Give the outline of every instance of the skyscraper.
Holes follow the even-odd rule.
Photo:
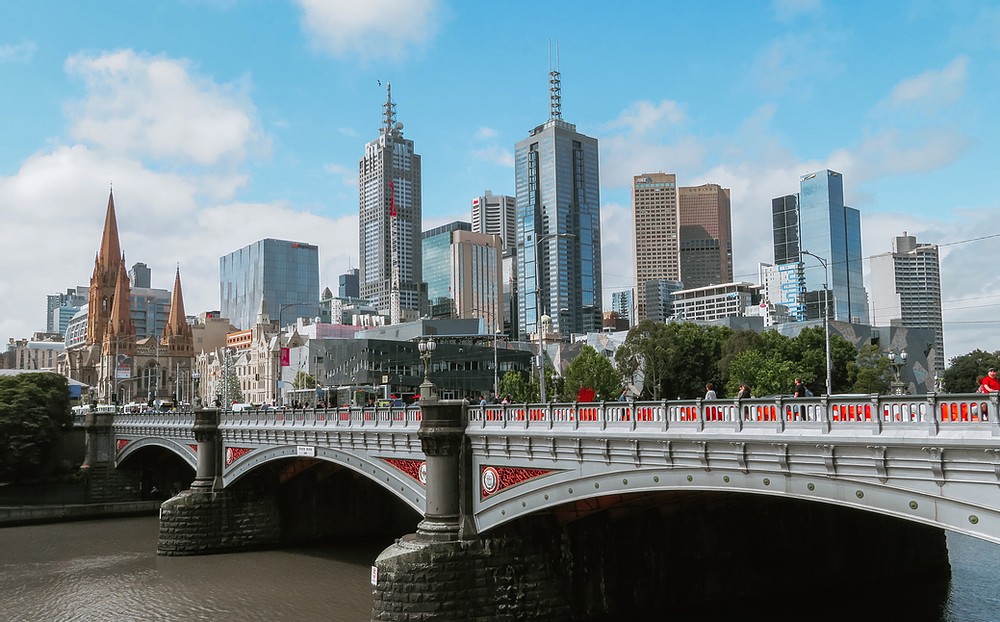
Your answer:
[[[452,234],[457,231],[471,231],[471,224],[467,222],[455,221],[429,230],[422,233],[422,271],[427,284],[427,294],[431,309],[431,318],[449,318],[455,316],[456,308],[455,299],[457,292],[453,290],[452,273]]]
[[[642,174],[633,177],[632,204],[634,235],[634,264],[636,292],[636,322],[649,318],[662,320],[659,307],[654,314],[647,308],[652,297],[658,300],[659,286],[651,283],[665,281],[679,282],[681,277],[680,255],[678,194],[676,184],[676,175],[659,172]],[[648,293],[647,287],[653,287]]]
[[[600,331],[603,317],[602,306],[601,240],[598,141],[576,131],[576,126],[563,120],[561,113],[561,83],[559,71],[549,72],[550,115],[547,121],[531,130],[529,137],[515,144],[516,232],[519,331],[523,337],[536,332],[541,316],[550,316],[554,333],[565,335]]]
[[[943,374],[945,363],[941,295],[940,261],[937,245],[917,242],[915,236],[910,236],[904,231],[902,236],[895,237],[892,244],[892,252],[871,256],[870,268],[873,314],[872,322],[881,325],[899,325],[909,328],[921,328],[934,330],[935,335],[935,355],[932,362],[938,375]]]
[[[368,300],[394,323],[417,320],[427,309],[426,284],[422,283],[421,241],[422,202],[421,197],[421,157],[414,152],[414,142],[403,137],[403,124],[396,121],[395,104],[391,97],[391,85],[387,85],[387,98],[383,108],[383,122],[379,137],[366,144],[364,157],[359,161],[359,248],[361,260],[359,271],[360,297]]]
[[[424,269],[428,284],[428,293],[433,303],[434,317],[481,318],[485,323],[485,329],[491,333],[503,329],[501,243],[499,235],[472,232],[469,223],[458,221],[424,232]]]
[[[346,273],[339,275],[339,285],[338,296],[341,298],[357,298],[360,296],[359,283],[359,268],[353,268]]]
[[[822,267],[807,251],[826,259],[829,271],[829,287],[833,297],[833,319],[868,325],[867,295],[863,285],[860,211],[844,205],[843,178],[839,172],[824,170],[804,175],[800,179],[799,208],[799,229],[801,260],[805,266],[806,291],[821,291],[827,278]]]
[[[516,197],[505,195],[493,195],[491,191],[487,190],[484,195],[472,199],[472,219],[471,223],[473,232],[497,235],[501,237],[504,255],[508,255],[514,251],[516,240]]]
[[[868,325],[867,294],[863,283],[860,214],[858,210],[844,205],[843,177],[838,171],[824,170],[800,176],[800,193],[772,199],[772,217],[775,264],[801,263],[803,267],[802,298],[817,302],[803,305],[804,319],[822,319],[823,288],[828,285],[831,298],[831,319]]]
[[[305,243],[271,239],[263,239],[220,258],[220,287],[221,313],[238,329],[247,330],[257,323],[258,315],[267,314],[270,320],[288,320],[292,318],[317,316],[319,304],[319,251],[317,246]],[[288,306],[288,314],[282,315],[281,307],[297,303],[294,307]]]
[[[732,236],[730,190],[711,183],[693,187],[679,187],[678,192],[680,275],[686,289],[690,289],[731,282],[733,277]]]

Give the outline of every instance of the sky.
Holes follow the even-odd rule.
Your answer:
[[[483,193],[514,194],[513,145],[549,117],[548,70],[562,73],[562,118],[599,140],[604,300],[633,286],[632,227],[629,187],[634,174],[676,172],[680,186],[716,183],[731,189],[735,280],[756,281],[758,263],[773,261],[769,199],[798,191],[799,176],[829,167],[844,174],[845,202],[861,211],[864,257],[889,252],[895,235],[940,245],[946,357],[1000,348],[999,199],[994,186],[1000,146],[1000,2],[766,0],[685,2],[366,0],[214,0],[63,2],[41,0],[5,5],[0,38],[0,339],[25,338],[45,329],[45,297],[89,282],[112,186],[126,265],[143,262],[152,269],[152,287],[170,290],[179,268],[187,313],[220,309],[218,258],[264,237],[306,242],[320,246],[320,287],[337,291],[337,276],[358,265],[358,164],[367,142],[377,137],[389,82],[399,119],[422,159],[424,229],[470,217],[471,199]]]

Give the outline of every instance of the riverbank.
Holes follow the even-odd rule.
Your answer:
[[[0,506],[0,527],[97,519],[153,515],[158,515],[162,501],[156,500],[123,502],[86,504],[22,505],[12,506]]]

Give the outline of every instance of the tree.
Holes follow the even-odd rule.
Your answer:
[[[61,375],[50,373],[29,373],[12,376],[0,376],[0,440],[5,450],[0,453],[0,479],[18,480],[31,476],[47,459],[63,427],[71,424],[72,420],[69,401],[69,388],[67,379]]]
[[[667,325],[644,319],[630,330],[625,340],[616,351],[615,357],[616,367],[621,377],[629,379],[635,385],[641,378],[642,386],[641,398],[657,400],[661,399],[662,382],[665,371],[667,340]]]
[[[942,378],[943,390],[952,393],[972,393],[978,389],[979,381],[987,372],[990,367],[1000,369],[1000,351],[990,353],[977,349],[969,353],[952,358],[949,365]]]
[[[293,381],[293,387],[296,389],[316,388],[317,383],[316,379],[311,375],[302,371],[298,371]]]
[[[592,347],[588,345],[583,347],[581,351],[573,360],[567,368],[564,377],[564,385],[561,394],[562,399],[566,401],[576,401],[580,387],[589,387],[595,391],[597,396],[595,399],[602,400],[615,399],[619,393],[621,388],[620,376],[608,358],[600,354]]]
[[[855,360],[848,365],[849,383],[853,392],[870,394],[887,392],[893,378],[888,359],[875,344],[867,344],[862,347]]]
[[[505,396],[509,395],[514,403],[525,403],[537,401],[538,395],[538,391],[537,384],[528,379],[524,373],[516,371],[507,371],[502,378],[499,384],[499,390],[501,394]]]
[[[790,386],[789,379],[794,377],[794,364],[782,357],[780,353],[770,353],[755,349],[748,349],[734,356],[729,365],[730,380],[726,390],[734,396],[737,391],[740,383],[747,383],[755,397],[762,397],[772,395],[787,394]]]

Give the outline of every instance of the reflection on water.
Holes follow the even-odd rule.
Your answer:
[[[370,564],[390,542],[354,543],[338,546],[191,557],[164,557],[154,554],[159,530],[156,517],[4,528],[0,532],[0,619],[16,621],[173,620],[317,620],[354,621],[371,618]]]
[[[153,517],[0,528],[0,620],[32,622],[113,620],[154,621],[283,620],[349,622],[369,620],[371,607],[370,566],[375,558],[390,542],[351,543],[308,548],[190,557],[162,557],[155,554],[158,531],[158,519]],[[900,620],[938,622],[994,622],[1000,618],[1000,546],[949,533],[948,542],[953,570],[952,580],[939,594],[931,590],[912,590],[902,602],[879,602],[878,595],[894,584],[890,576],[883,585],[859,585],[853,593],[831,594],[822,590],[779,590],[771,596],[780,599],[751,612],[742,608],[740,618],[761,616],[771,620]],[[787,594],[797,592],[807,595],[803,603],[793,603]],[[703,610],[696,619],[710,619]],[[670,620],[686,619],[672,614]]]

